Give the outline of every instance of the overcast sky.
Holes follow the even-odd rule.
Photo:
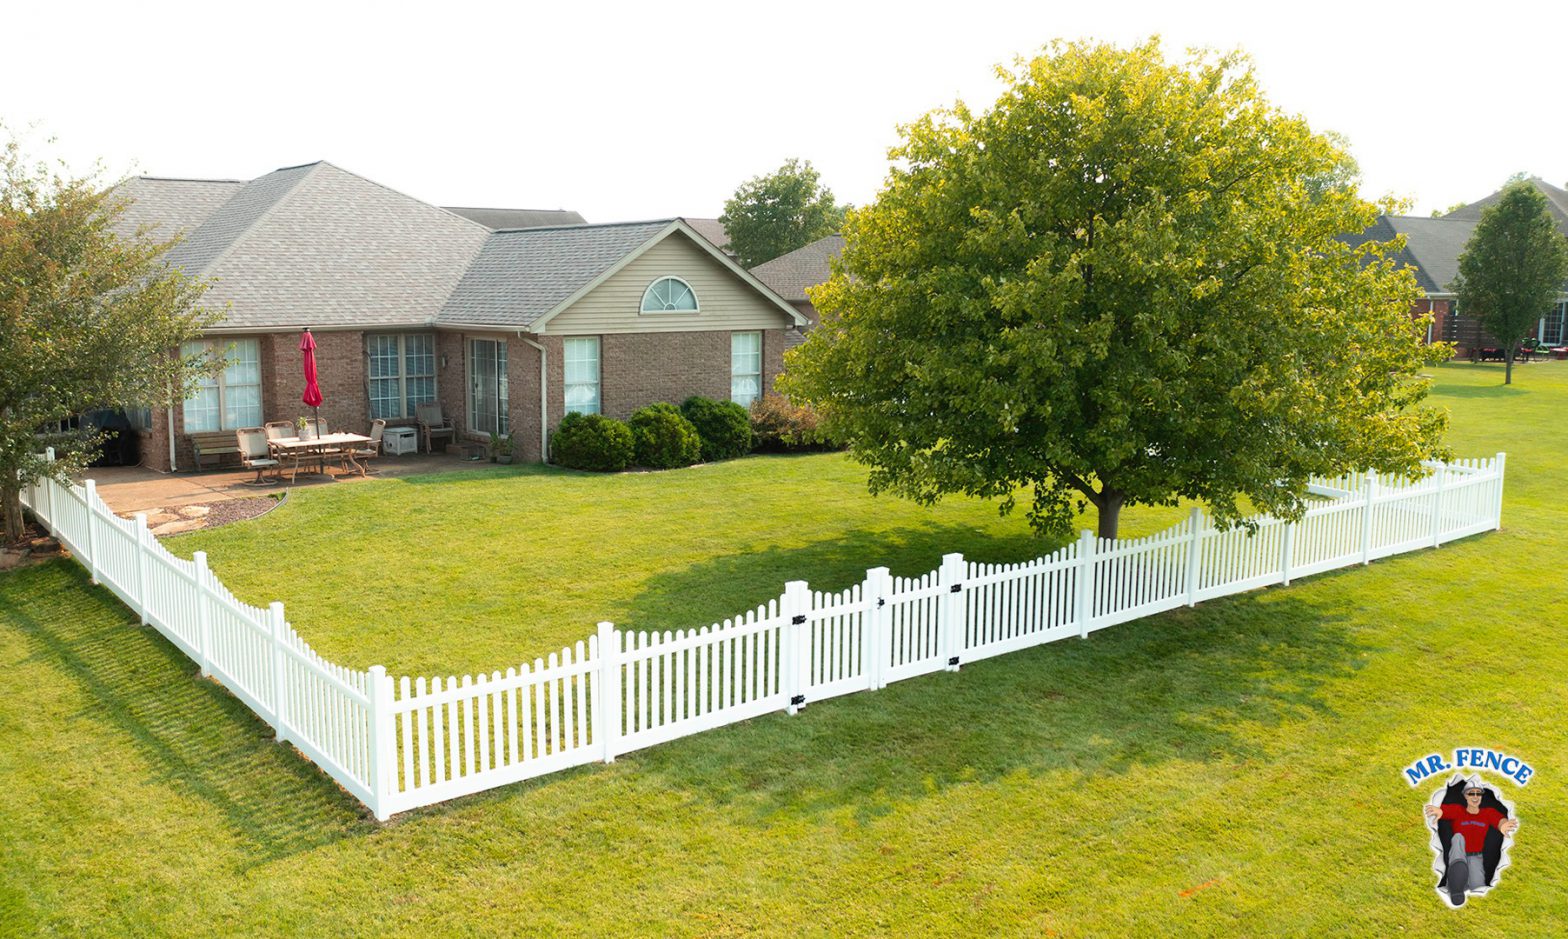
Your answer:
[[[114,173],[247,179],[281,166],[326,159],[400,191],[437,204],[576,209],[591,221],[717,215],[737,184],[794,156],[811,160],[840,201],[869,202],[881,184],[897,125],[957,99],[985,107],[1000,93],[993,68],[1054,38],[1093,38],[1128,45],[1157,32],[1172,55],[1191,45],[1248,51],[1274,104],[1348,137],[1364,174],[1364,195],[1410,198],[1417,214],[1482,197],[1519,170],[1568,183],[1568,121],[1564,114],[1568,4],[1180,3],[1105,2],[783,3],[475,4],[451,0],[418,4],[71,2],[8,4],[0,86],[0,120],[14,128],[32,124],[58,140],[56,153],[79,165],[100,157]]]

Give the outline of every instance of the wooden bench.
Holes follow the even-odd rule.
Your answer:
[[[235,464],[239,463],[240,451],[234,431],[195,432],[188,435],[192,445],[196,469],[202,469],[204,460],[210,460],[212,466],[221,466],[227,461],[231,461]]]

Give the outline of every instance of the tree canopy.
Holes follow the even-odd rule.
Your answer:
[[[91,460],[99,443],[91,430],[50,430],[89,409],[126,405],[169,405],[186,397],[197,377],[222,365],[209,358],[182,360],[176,351],[180,343],[216,321],[220,314],[199,304],[206,285],[164,265],[161,258],[173,242],[117,238],[112,227],[125,206],[96,176],[74,177],[61,168],[26,159],[17,140],[9,138],[0,157],[0,387],[0,497],[6,542],[21,536],[20,489],[49,474],[63,480]],[[54,447],[58,461],[49,465],[39,456],[46,446]]]
[[[1451,287],[1456,294],[1460,311],[1478,318],[1485,330],[1504,346],[1505,384],[1509,384],[1516,350],[1529,331],[1551,307],[1568,280],[1568,241],[1556,226],[1543,193],[1527,180],[1515,178],[1505,186],[1498,201],[1485,209],[1459,260],[1458,274]]]
[[[845,208],[836,204],[831,190],[821,185],[819,174],[809,162],[791,158],[772,174],[755,177],[740,185],[726,203],[720,219],[730,239],[730,246],[744,267],[749,268],[773,259],[837,231],[843,220]]]
[[[830,280],[810,292],[823,321],[788,358],[782,388],[820,411],[827,427],[870,467],[870,487],[931,503],[948,492],[998,498],[1005,513],[1028,488],[1030,521],[1041,533],[1064,535],[1089,502],[1098,509],[1100,535],[1114,536],[1122,505],[1202,500],[1222,525],[1244,523],[1244,504],[1285,517],[1299,517],[1309,476],[1363,469],[1410,475],[1439,450],[1445,415],[1419,405],[1428,387],[1416,371],[1449,353],[1423,344],[1425,322],[1411,316],[1420,289],[1389,257],[1393,243],[1352,244],[1341,236],[1369,228],[1380,209],[1358,197],[1346,150],[1268,103],[1245,56],[1200,54],[1172,64],[1152,40],[1133,49],[1061,42],[1001,73],[1007,89],[991,109],[976,113],[961,103],[906,125],[884,189],[875,203],[848,213],[845,250]]]

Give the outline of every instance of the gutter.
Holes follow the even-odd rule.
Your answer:
[[[547,351],[543,346],[527,338],[522,331],[518,329],[517,336],[519,340],[537,350],[540,357],[540,429],[541,463],[548,463],[548,436],[547,389],[548,364]]]

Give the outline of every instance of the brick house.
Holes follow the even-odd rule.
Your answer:
[[[1428,333],[1428,341],[1455,342],[1457,356],[1469,356],[1473,350],[1501,345],[1481,328],[1479,321],[1457,309],[1456,297],[1450,287],[1458,272],[1458,262],[1484,210],[1499,199],[1500,191],[1439,217],[1383,215],[1365,232],[1347,239],[1354,243],[1369,240],[1387,241],[1398,235],[1405,236],[1405,248],[1395,257],[1399,263],[1411,269],[1426,294],[1412,312],[1423,316],[1429,313],[1434,317]],[[1556,348],[1568,342],[1568,284],[1551,309],[1544,311],[1529,337]],[[1549,211],[1563,235],[1568,236],[1568,192],[1538,179],[1529,180],[1545,195]]]
[[[252,180],[174,180],[140,176],[123,184],[121,195],[132,201],[121,220],[121,234],[185,235],[168,259],[189,274],[215,280],[207,301],[228,307],[224,322],[183,351],[224,350],[229,368],[179,408],[134,410],[144,465],[163,470],[193,468],[192,437],[304,415],[299,339],[308,326],[316,339],[323,419],[334,429],[366,431],[374,418],[411,425],[416,406],[438,402],[464,439],[484,440],[493,432],[513,436],[521,460],[543,460],[549,433],[569,410],[625,417],[641,405],[698,394],[747,403],[770,388],[781,367],[785,335],[805,323],[803,316],[681,219],[590,225],[571,212],[435,207],[324,162],[281,169]]]

